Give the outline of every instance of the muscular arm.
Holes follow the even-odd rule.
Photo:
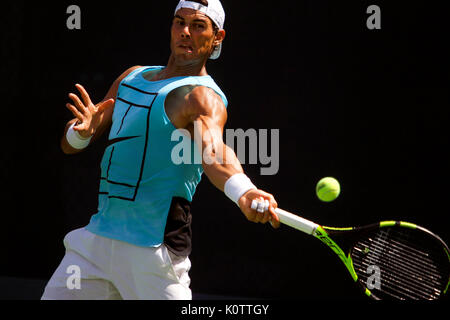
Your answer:
[[[190,116],[189,129],[197,139],[196,144],[201,151],[202,157],[202,166],[206,175],[214,186],[216,186],[219,190],[224,191],[225,182],[233,175],[239,173],[243,173],[243,169],[233,150],[228,147],[223,141],[223,131],[227,118],[227,114],[226,109],[220,97],[209,89],[205,87],[197,87],[189,95],[187,101],[189,108],[193,112]]]
[[[82,86],[78,85],[76,86],[80,94],[81,98],[70,92],[69,97],[73,102],[73,104],[66,104],[67,108],[72,112],[75,117],[67,123],[61,140],[61,149],[66,154],[75,154],[85,150],[73,148],[68,142],[66,138],[67,129],[75,122],[89,122],[77,130],[80,135],[87,137],[92,136],[91,143],[99,138],[111,124],[114,107],[114,103],[120,83],[127,75],[140,66],[135,66],[128,69],[117,78],[111,86],[103,100],[96,104],[89,107],[90,99],[87,93]],[[91,119],[86,119],[86,115],[90,116]]]
[[[243,173],[243,169],[234,151],[223,142],[223,132],[225,124],[227,120],[227,114],[225,106],[221,98],[211,89],[204,87],[196,87],[185,98],[188,122],[187,128],[194,137],[197,137],[196,144],[201,151],[202,157],[202,164],[205,174],[214,186],[223,191],[226,182],[229,178],[238,173]],[[265,223],[271,220],[274,227],[279,227],[279,222],[278,217],[273,209],[277,207],[277,203],[272,195],[261,190],[250,190],[241,197],[238,202],[239,207],[249,221]],[[255,199],[265,199],[269,200],[271,207],[264,215],[257,214],[255,210],[251,209],[251,202]]]

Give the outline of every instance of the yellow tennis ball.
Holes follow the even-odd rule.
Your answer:
[[[317,183],[316,188],[316,193],[318,198],[322,201],[326,202],[330,202],[336,199],[339,195],[340,191],[340,187],[339,183],[335,178],[331,177],[327,177],[323,178]]]

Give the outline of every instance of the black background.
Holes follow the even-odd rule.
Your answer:
[[[378,1],[224,1],[226,38],[221,58],[208,64],[208,70],[229,100],[227,129],[280,129],[280,169],[275,176],[260,176],[261,165],[244,165],[244,169],[258,187],[273,194],[281,207],[324,225],[337,226],[361,225],[387,219],[405,220],[425,226],[448,241],[448,123],[449,119],[448,16],[442,2]],[[169,54],[169,30],[176,1],[105,2],[81,1],[38,2],[11,1],[2,3],[1,36],[1,104],[2,112],[0,166],[2,212],[0,248],[1,252],[0,274],[4,276],[49,279],[64,254],[63,237],[69,231],[86,225],[96,209],[100,161],[105,141],[101,141],[81,154],[67,157],[59,150],[59,141],[66,122],[72,117],[65,104],[76,83],[84,84],[94,101],[102,100],[113,80],[129,67],[136,65],[166,65]],[[247,222],[236,206],[204,177],[193,201],[193,244],[191,278],[193,292],[259,298],[365,299],[355,288],[345,268],[331,251],[318,241],[285,226],[275,231],[268,226]],[[315,185],[323,176],[334,176],[341,182],[341,196],[332,203],[321,203],[315,195]],[[66,9],[73,3],[81,7],[82,30],[68,30]],[[368,30],[366,7],[375,3],[381,7],[381,30]]]

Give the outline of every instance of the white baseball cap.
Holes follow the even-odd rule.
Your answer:
[[[209,17],[215,24],[219,29],[223,29],[225,20],[225,12],[220,1],[218,0],[207,0],[208,5],[206,6],[197,2],[192,1],[180,0],[175,10],[175,14],[179,9],[184,8],[188,8],[200,11]],[[214,60],[220,57],[222,47],[222,43],[220,43],[215,49],[211,55],[210,59]]]

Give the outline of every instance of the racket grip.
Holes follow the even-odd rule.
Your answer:
[[[305,233],[312,235],[316,229],[319,225],[315,223],[294,214],[286,211],[276,207],[275,212],[278,216],[280,220],[280,222]],[[267,210],[269,205],[268,201],[264,202],[256,200],[252,200],[251,208],[259,212],[263,212]]]
[[[291,227],[301,231],[308,234],[312,235],[316,229],[319,225],[313,222],[296,215],[281,209],[277,208],[275,210],[280,220],[280,222]]]

